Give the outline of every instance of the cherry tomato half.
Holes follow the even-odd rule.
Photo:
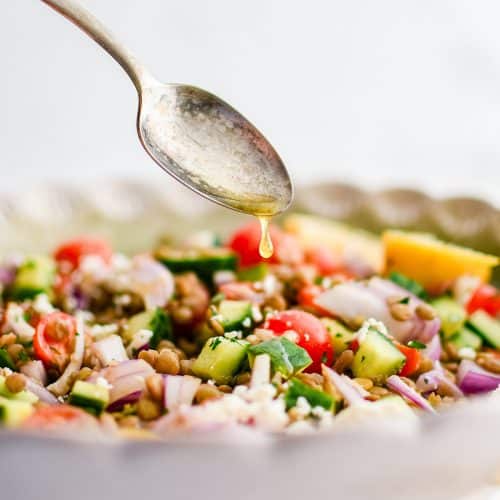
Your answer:
[[[328,276],[342,269],[340,261],[329,248],[319,245],[321,246],[316,246],[310,249],[306,252],[306,260],[315,266],[319,274],[323,276]]]
[[[274,248],[274,254],[268,259],[263,259],[259,253],[259,246],[261,234],[260,226],[258,222],[251,222],[235,232],[228,242],[228,246],[239,255],[240,266],[250,266],[265,260],[272,263],[276,263],[297,264],[302,262],[304,257],[303,252],[298,242],[295,237],[283,231],[279,228],[273,225],[269,226],[270,235]]]
[[[62,370],[67,363],[72,352],[77,331],[77,326],[76,319],[71,315],[61,312],[53,312],[41,318],[36,327],[33,339],[33,346],[37,359],[39,359],[47,366],[55,367],[62,371]]]
[[[94,418],[84,411],[78,408],[68,405],[61,404],[61,405],[48,406],[38,408],[23,424],[23,428],[34,429],[43,429],[52,428],[67,424],[97,423]]]
[[[471,297],[466,306],[468,314],[471,314],[478,310],[483,310],[492,316],[495,317],[500,314],[500,291],[492,285],[484,284],[478,287]]]
[[[54,253],[55,260],[59,262],[68,262],[74,270],[78,267],[83,257],[93,255],[100,257],[105,263],[109,264],[113,253],[110,245],[104,240],[98,238],[86,237],[81,237],[67,241],[58,247]]]
[[[297,300],[298,304],[304,308],[323,316],[331,316],[331,314],[326,310],[315,304],[315,298],[325,290],[319,285],[310,284],[305,286],[300,289],[297,295]]]
[[[421,361],[421,355],[420,350],[407,346],[397,343],[394,344],[402,354],[406,357],[406,361],[399,374],[406,377],[410,376],[417,371],[420,365]]]
[[[295,331],[299,337],[297,344],[306,350],[314,362],[304,371],[309,372],[317,372],[321,371],[321,364],[331,365],[333,358],[333,350],[327,329],[319,319],[313,315],[304,311],[296,310],[287,310],[268,317],[263,327],[272,330],[275,334],[280,335],[289,330]]]

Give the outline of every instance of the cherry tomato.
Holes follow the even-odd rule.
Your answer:
[[[317,246],[307,251],[306,256],[306,260],[314,265],[317,269],[319,274],[323,276],[327,276],[339,271],[342,267],[338,259],[330,249],[324,246]]]
[[[310,284],[312,285],[307,285],[300,289],[297,296],[297,301],[300,306],[323,316],[331,316],[331,314],[326,310],[315,304],[315,298],[325,290],[321,286]]]
[[[297,333],[299,337],[297,344],[308,352],[314,362],[304,371],[309,372],[317,372],[321,371],[321,364],[331,365],[333,358],[333,350],[327,329],[319,319],[313,315],[304,311],[296,310],[288,310],[273,315],[266,320],[264,327],[271,330],[277,335],[281,335],[287,331],[291,330]]]
[[[77,326],[76,319],[71,315],[61,312],[53,312],[41,318],[36,327],[33,339],[33,346],[36,357],[42,361],[46,366],[55,367],[62,371],[62,370],[67,363],[72,352],[77,331]]]
[[[483,284],[478,287],[471,297],[466,306],[468,314],[471,314],[478,310],[483,310],[494,317],[500,314],[500,291],[494,286],[487,284]]]
[[[406,357],[406,361],[399,374],[406,377],[410,376],[417,371],[420,365],[421,361],[421,355],[420,350],[397,343],[394,344],[402,354]]]
[[[303,252],[298,242],[295,237],[283,231],[279,228],[273,225],[269,226],[270,235],[274,246],[274,252],[271,258],[267,259],[263,259],[259,253],[259,246],[261,234],[260,226],[258,222],[251,222],[236,231],[228,242],[228,246],[239,255],[240,263],[241,266],[250,266],[258,263],[264,260],[273,263],[297,264],[302,262],[304,258]]]
[[[42,429],[53,428],[62,425],[68,424],[97,423],[89,414],[82,410],[72,406],[62,404],[60,405],[48,406],[38,408],[23,424],[23,428],[34,429]]]
[[[73,269],[76,269],[79,265],[83,257],[93,255],[100,257],[105,263],[109,264],[113,253],[110,245],[105,241],[101,239],[89,237],[80,237],[68,241],[59,246],[54,253],[54,258],[59,262],[66,262],[70,264]]]

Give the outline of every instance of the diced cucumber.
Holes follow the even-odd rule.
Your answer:
[[[44,256],[35,256],[27,259],[22,263],[17,272],[12,288],[12,297],[17,300],[22,300],[32,298],[41,293],[44,293],[50,296],[52,293],[52,286],[54,281],[56,269],[54,261],[50,257]]]
[[[217,308],[217,316],[220,317],[219,321],[226,332],[238,330],[248,329],[252,324],[252,305],[250,301],[230,300],[222,300]]]
[[[467,327],[463,327],[460,331],[453,335],[447,341],[451,343],[458,349],[465,347],[470,347],[476,351],[480,350],[482,346],[482,341],[481,337]]]
[[[90,413],[98,415],[108,406],[109,400],[109,389],[103,386],[79,380],[74,385],[69,396],[68,402],[73,405],[81,407]]]
[[[28,391],[24,390],[16,393],[12,393],[6,386],[6,380],[4,376],[0,376],[0,396],[5,398],[12,399],[19,401],[23,401],[31,404],[36,402],[40,399],[36,395]]]
[[[130,342],[134,336],[139,330],[145,329],[153,331],[153,335],[149,342],[151,348],[156,348],[159,342],[164,339],[169,340],[173,338],[171,321],[169,316],[162,308],[155,308],[155,309],[144,311],[133,316],[129,319],[122,337],[126,343]]]
[[[29,402],[10,399],[0,396],[0,423],[8,427],[14,427],[20,424],[33,413],[34,410],[32,405]]]
[[[304,397],[312,408],[317,407],[322,407],[328,410],[336,410],[337,403],[332,396],[322,391],[320,391],[309,386],[296,378],[292,378],[288,383],[288,387],[285,394],[285,399],[286,409],[288,410],[296,405],[299,397]]]
[[[0,368],[8,368],[14,371],[16,367],[12,358],[5,348],[0,348]]]
[[[354,339],[357,333],[350,330],[342,324],[334,319],[328,318],[321,318],[322,323],[324,324],[330,336],[330,340],[333,347],[335,353],[337,354],[341,353],[349,347],[350,344]]]
[[[485,312],[481,310],[478,310],[471,315],[468,320],[468,325],[484,339],[487,344],[497,349],[500,349],[500,321],[494,319]]]
[[[169,247],[160,247],[155,253],[155,258],[166,266],[174,273],[181,273],[190,271],[195,272],[202,281],[211,284],[213,275],[216,271],[227,270],[235,271],[237,266],[237,255],[229,249],[223,248],[189,249],[173,249]]]
[[[373,329],[370,329],[361,343],[354,357],[351,369],[355,377],[368,378],[378,381],[383,381],[388,377],[400,371],[406,361],[405,357],[386,336]]]
[[[441,297],[431,302],[431,304],[436,311],[441,321],[441,330],[443,333],[445,338],[448,338],[460,330],[464,326],[466,319],[466,312],[460,304],[448,297]]]
[[[251,267],[244,268],[239,270],[237,274],[238,280],[243,281],[249,281],[254,282],[263,280],[267,275],[269,271],[268,265],[264,262],[255,265]]]
[[[255,357],[260,354],[268,354],[271,359],[271,364],[273,372],[279,372],[287,378],[299,373],[311,364],[312,360],[307,351],[284,337],[280,337],[249,347],[248,352],[251,366]]]
[[[210,338],[205,344],[202,350],[192,366],[192,370],[195,375],[204,379],[211,379],[220,384],[225,384],[230,383],[233,377],[237,373],[245,359],[249,343],[243,340],[233,339],[219,336]]]

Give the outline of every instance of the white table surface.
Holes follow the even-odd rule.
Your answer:
[[[314,182],[326,177],[357,181],[370,185],[420,185],[437,194],[464,193],[482,195],[500,205],[500,3],[490,0],[437,0],[429,3],[395,0],[321,1],[255,0],[251,2],[188,0],[169,2],[162,0],[82,0],[145,60],[160,79],[193,83],[219,94],[238,108],[262,129],[280,152],[297,182]],[[39,1],[4,1],[0,14],[0,41],[2,117],[0,124],[0,145],[2,152],[0,190],[8,190],[44,179],[78,180],[109,176],[152,176],[160,182],[167,181],[143,152],[135,136],[135,92],[120,68],[92,42]]]

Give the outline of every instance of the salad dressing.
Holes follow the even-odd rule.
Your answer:
[[[261,235],[259,247],[259,252],[262,258],[270,258],[273,253],[273,245],[270,234],[269,229],[269,223],[271,218],[268,216],[258,216],[261,228]]]

